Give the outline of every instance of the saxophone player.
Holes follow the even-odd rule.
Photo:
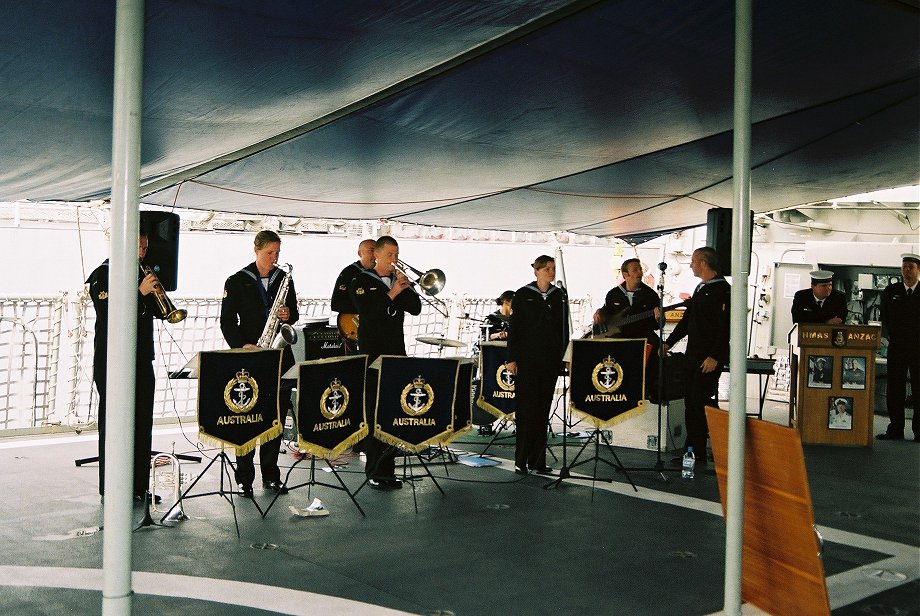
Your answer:
[[[288,280],[287,294],[283,304],[277,308],[275,315],[269,314],[285,279],[288,275],[276,266],[280,253],[281,239],[274,231],[263,230],[256,234],[254,242],[255,261],[246,266],[228,278],[225,283],[220,318],[221,331],[230,348],[256,348],[268,320],[276,316],[281,323],[293,325],[299,318],[293,280]],[[281,480],[278,463],[281,441],[281,435],[259,447],[263,488],[281,494],[288,493]],[[240,492],[247,498],[252,498],[255,475],[254,457],[255,450],[245,455],[237,456],[236,480]],[[278,397],[282,405],[282,422],[289,410],[293,383],[282,381]],[[291,347],[283,348],[282,363],[282,374],[296,363]]]

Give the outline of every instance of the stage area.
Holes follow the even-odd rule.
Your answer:
[[[597,482],[568,479],[557,489],[543,489],[554,478],[513,473],[513,435],[508,431],[488,449],[499,465],[482,467],[429,462],[444,495],[426,477],[393,492],[361,490],[355,498],[367,514],[364,518],[345,493],[320,486],[298,489],[280,498],[264,520],[249,501],[234,499],[241,537],[237,539],[232,506],[217,495],[189,500],[183,506],[190,519],[169,528],[145,527],[134,534],[134,613],[170,615],[315,614],[453,614],[459,616],[532,614],[713,614],[722,610],[725,533],[715,475],[700,471],[693,480],[682,480],[666,453],[664,474],[648,470],[629,471],[639,491],[634,491],[622,474],[601,463]],[[102,509],[97,493],[95,465],[75,467],[74,459],[96,454],[95,433],[75,436],[9,438],[0,442],[0,520],[4,557],[0,569],[0,612],[25,616],[99,613],[101,602]],[[825,540],[824,560],[833,614],[916,614],[920,599],[920,516],[917,505],[920,446],[912,441],[874,443],[873,449],[806,446],[805,453],[817,524]],[[155,448],[196,453],[176,427],[159,427],[154,434]],[[616,447],[616,453],[627,468],[652,469],[656,452]],[[364,478],[361,460],[345,456],[340,470],[347,485],[355,490]],[[472,432],[451,447],[457,452],[480,453],[490,440]],[[330,514],[320,517],[294,517],[288,506],[305,509],[317,497]],[[765,417],[780,422],[785,415],[785,405],[768,402]],[[202,490],[217,488],[219,476],[215,466],[201,479]],[[292,484],[309,479],[309,464],[300,464],[292,475]],[[182,473],[199,474],[206,464],[182,464]],[[264,508],[271,500],[256,484],[256,499]],[[575,441],[565,450],[569,461],[581,442]],[[876,431],[883,430],[888,418],[876,417]],[[335,481],[329,474],[317,470],[318,481]],[[290,467],[294,459],[287,454],[281,463]],[[551,450],[562,459],[561,445]],[[594,472],[586,464],[579,473]]]

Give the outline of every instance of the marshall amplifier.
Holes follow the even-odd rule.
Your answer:
[[[345,352],[344,342],[336,326],[320,325],[322,326],[308,326],[303,329],[303,333],[305,349],[305,359],[310,360],[321,359],[329,357],[344,356]]]

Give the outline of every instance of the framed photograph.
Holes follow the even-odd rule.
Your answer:
[[[833,370],[834,358],[830,356],[819,355],[808,356],[808,372],[807,387],[812,388],[831,388],[833,379]]]
[[[848,389],[864,390],[866,386],[866,361],[865,357],[845,356],[842,358],[841,373],[841,388]]]
[[[831,396],[828,399],[829,414],[828,428],[832,430],[853,430],[852,414],[853,408],[853,397]]]

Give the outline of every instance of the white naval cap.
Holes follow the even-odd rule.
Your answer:
[[[833,276],[833,272],[825,270],[816,270],[810,272],[810,277],[813,282],[826,282],[832,280]]]
[[[912,253],[906,253],[901,255],[902,262],[905,261],[910,261],[920,266],[920,255]]]

